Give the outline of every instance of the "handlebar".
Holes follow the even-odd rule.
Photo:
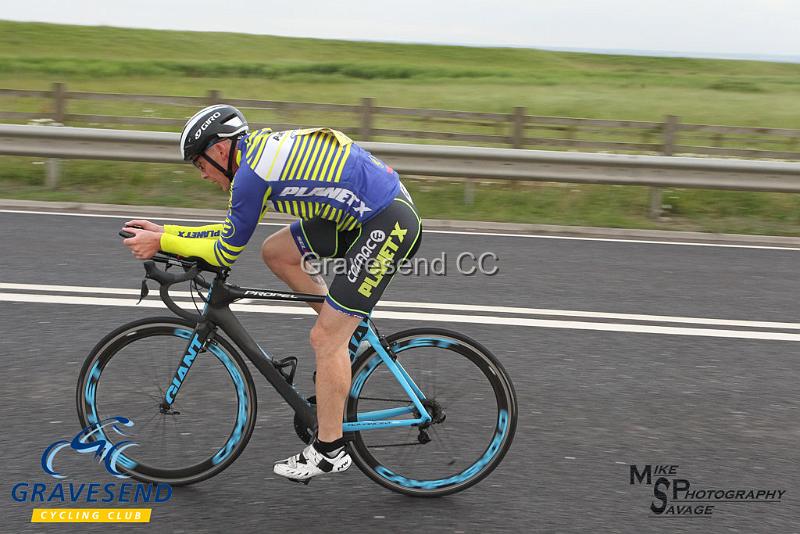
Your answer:
[[[190,281],[205,289],[210,289],[211,285],[202,278],[201,272],[211,272],[226,277],[230,269],[213,266],[199,258],[186,259],[161,251],[150,260],[143,262],[146,273],[146,278],[154,280],[160,284],[159,291],[160,298],[173,313],[190,321],[196,321],[200,318],[198,314],[189,312],[178,306],[169,294],[170,287],[175,284]],[[163,263],[169,266],[176,266],[181,268],[185,271],[179,274],[167,272],[157,267],[156,263]]]
[[[199,272],[196,265],[190,267],[182,274],[175,274],[166,272],[160,269],[156,265],[155,261],[162,261],[171,265],[173,261],[183,263],[178,260],[174,260],[171,258],[161,259],[163,258],[154,259],[143,262],[147,278],[157,281],[160,285],[159,292],[161,299],[172,312],[179,316],[191,321],[196,321],[198,318],[197,314],[191,313],[178,306],[169,294],[169,288],[175,284],[192,280],[198,279]],[[207,288],[209,284],[205,284]]]
[[[168,253],[160,252],[151,259],[144,262],[145,274],[146,279],[152,279],[159,283],[159,294],[161,299],[172,312],[181,317],[191,321],[197,321],[201,318],[198,314],[189,312],[182,308],[174,301],[169,292],[171,286],[180,283],[191,281],[205,289],[210,289],[211,285],[202,278],[201,271],[210,271],[218,274],[227,273],[227,269],[214,267],[199,259],[193,260],[186,260]],[[163,263],[169,266],[177,266],[183,269],[184,273],[170,273],[157,267],[156,263]]]
[[[195,313],[191,313],[178,306],[169,294],[169,288],[173,285],[184,282],[191,281],[205,289],[210,289],[211,285],[202,278],[201,272],[211,272],[226,279],[229,268],[213,266],[200,258],[184,258],[160,250],[155,256],[143,263],[146,272],[145,279],[152,279],[159,283],[159,294],[161,299],[171,311],[177,315],[190,321],[198,321],[200,317]],[[170,273],[165,270],[171,266],[180,267],[184,272],[180,274]],[[122,229],[118,234],[125,238],[135,237],[134,233]],[[141,298],[145,297],[148,291],[145,282],[143,280]],[[156,263],[162,263],[166,265],[165,269],[159,269]]]

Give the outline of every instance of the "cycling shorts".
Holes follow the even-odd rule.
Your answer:
[[[390,282],[401,259],[410,259],[417,252],[421,238],[421,220],[412,201],[402,188],[391,203],[358,228],[348,231],[338,231],[335,222],[319,218],[297,221],[289,225],[293,239],[303,257],[316,259],[337,258],[341,261],[332,262],[334,275],[326,300],[333,308],[352,316],[365,317],[369,315]]]

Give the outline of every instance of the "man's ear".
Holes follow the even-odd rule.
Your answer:
[[[209,150],[213,152],[216,159],[220,159],[224,160],[227,156],[227,151],[228,143],[221,142],[213,145]]]
[[[215,156],[219,156],[221,153],[225,152],[225,145],[228,144],[224,140],[213,144],[206,149],[206,154]]]

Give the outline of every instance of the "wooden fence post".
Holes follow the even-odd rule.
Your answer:
[[[374,106],[375,99],[370,97],[361,98],[361,115],[359,135],[360,141],[369,141],[372,135]]]
[[[474,204],[476,186],[474,180],[470,179],[466,179],[464,183],[464,204],[468,206]]]
[[[663,135],[662,154],[666,156],[671,156],[674,154],[679,126],[679,117],[672,115],[667,115],[664,120]],[[662,215],[662,194],[663,192],[661,188],[653,187],[650,190],[649,214],[652,219],[659,219]]]
[[[66,114],[66,85],[61,82],[56,82],[52,84],[53,107],[53,117],[54,125],[64,125]],[[46,162],[46,169],[45,186],[49,189],[56,189],[60,178],[61,160],[50,157]]]
[[[60,175],[61,160],[53,158],[49,158],[46,162],[46,170],[45,185],[47,188],[52,190],[57,189]]]
[[[221,103],[222,97],[221,91],[213,89],[208,90],[207,96],[208,104],[213,105]]]
[[[663,146],[662,151],[663,155],[672,156],[675,152],[675,148],[677,141],[678,132],[680,123],[680,118],[677,116],[669,115],[665,117],[663,137]]]
[[[518,149],[524,147],[525,129],[525,120],[527,112],[526,107],[514,107],[512,115],[512,131],[511,133],[512,147]]]
[[[63,125],[65,121],[66,111],[66,87],[64,83],[60,82],[57,82],[52,84],[53,106],[53,119],[54,121]]]

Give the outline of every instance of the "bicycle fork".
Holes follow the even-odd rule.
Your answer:
[[[194,330],[172,379],[165,391],[163,400],[160,407],[161,413],[177,414],[180,413],[173,410],[172,406],[183,383],[191,367],[198,355],[204,348],[215,328],[207,321],[203,321],[198,324]]]

